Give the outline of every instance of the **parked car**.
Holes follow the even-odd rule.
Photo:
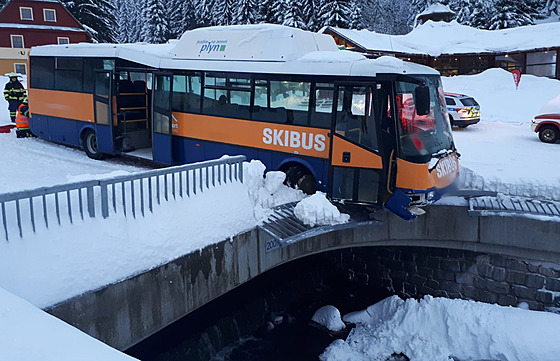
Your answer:
[[[557,142],[560,137],[560,113],[553,114],[545,114],[539,115],[533,118],[531,125],[531,129],[539,134],[539,138],[542,142],[549,143],[553,143]]]
[[[464,128],[470,125],[478,123],[480,120],[480,106],[474,98],[463,94],[451,93],[445,93],[445,99],[450,122],[452,126],[456,126]]]

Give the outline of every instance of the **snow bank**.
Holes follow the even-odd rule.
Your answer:
[[[136,359],[118,351],[60,320],[40,310],[24,300],[9,293],[0,288],[0,338],[1,342],[0,359],[8,361],[73,361],[77,360],[84,361],[131,361]]]
[[[271,213],[271,208],[283,204],[299,201],[306,197],[302,191],[291,188],[284,185],[285,176],[284,172],[275,171],[265,172],[266,167],[261,161],[255,160],[243,163],[244,171],[244,184],[246,185],[248,194],[253,206],[255,218],[260,221],[264,221]]]
[[[513,123],[530,123],[533,117],[541,113],[541,108],[552,99],[558,97],[560,93],[560,81],[552,79],[525,74],[522,75],[517,91],[511,73],[503,69],[494,68],[475,75],[465,75],[450,77],[442,77],[443,86],[445,91],[470,95],[478,101],[481,107],[481,122],[498,121]]]
[[[339,210],[327,200],[326,195],[321,192],[317,192],[317,193],[304,199],[297,204],[294,209],[294,213],[297,218],[305,224],[312,226],[319,225],[334,225],[349,222],[350,216],[346,214],[341,214]]]
[[[546,103],[539,111],[540,114],[560,113],[560,94],[557,95],[559,96],[557,96]]]
[[[450,361],[452,356],[459,360],[556,361],[560,352],[560,345],[557,333],[560,326],[560,315],[462,300],[455,300],[426,296],[419,301],[413,299],[403,300],[396,296],[392,296],[362,311],[351,313],[342,317],[345,322],[356,323],[356,327],[345,340],[338,340],[332,343],[319,358],[323,361],[346,360],[359,361],[385,361],[393,354],[403,353],[413,361]]]

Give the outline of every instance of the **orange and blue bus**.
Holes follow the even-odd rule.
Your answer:
[[[317,190],[328,194],[331,199],[340,202],[384,206],[406,219],[412,219],[421,207],[435,201],[452,185],[458,174],[458,157],[448,120],[439,73],[431,68],[390,57],[370,59],[361,54],[340,50],[330,36],[277,25],[248,25],[204,28],[188,31],[179,39],[165,44],[75,44],[42,46],[31,49],[29,79],[30,126],[33,133],[41,138],[59,143],[82,147],[90,158],[101,159],[108,155],[123,154],[144,158],[166,165],[181,164],[216,158],[226,154],[239,154],[262,161],[269,170],[285,171],[287,183],[311,194]]]

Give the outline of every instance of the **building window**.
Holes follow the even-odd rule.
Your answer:
[[[57,41],[59,45],[69,44],[69,38],[67,37],[57,37]]]
[[[53,9],[43,9],[44,15],[44,21],[47,22],[56,22],[56,11]]]
[[[24,42],[23,35],[10,35],[11,39],[12,48],[24,48]]]
[[[27,74],[26,68],[26,64],[24,63],[15,63],[14,66],[14,70],[15,72],[23,75]]]
[[[555,50],[551,51],[537,52],[527,53],[526,68],[526,73],[538,76],[543,76],[547,77],[554,78],[556,74],[556,70],[557,54]]]
[[[20,16],[21,20],[33,20],[33,13],[32,8],[28,7],[20,7]]]

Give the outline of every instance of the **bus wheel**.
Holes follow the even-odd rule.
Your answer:
[[[310,195],[315,193],[317,189],[316,181],[311,173],[306,169],[302,167],[298,166],[290,166],[286,171],[286,185],[287,185],[293,188],[299,189],[306,194]]]
[[[540,128],[539,133],[539,138],[542,142],[549,143],[555,143],[559,138],[559,133],[558,129],[554,126],[550,125],[545,125]]]
[[[84,133],[82,137],[82,143],[84,150],[88,157],[93,158],[91,159],[101,160],[105,158],[105,154],[104,154],[98,150],[97,142],[97,138],[95,132],[89,130]]]

